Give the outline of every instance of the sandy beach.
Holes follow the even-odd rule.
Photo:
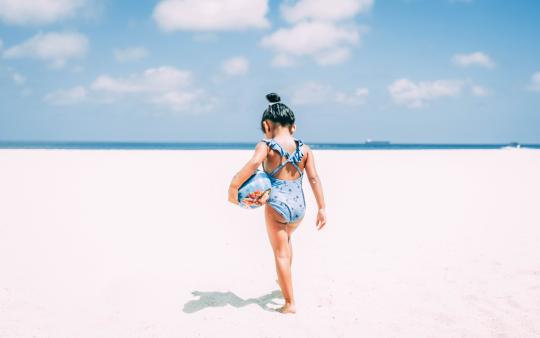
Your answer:
[[[306,176],[303,181],[307,207],[305,219],[293,236],[294,256],[292,274],[298,313],[286,316],[271,310],[284,303],[276,281],[274,261],[264,222],[263,209],[245,210],[227,202],[227,189],[231,178],[250,157],[252,150],[0,150],[0,338],[264,337],[540,337],[540,150],[525,149],[461,150],[314,150],[327,204],[328,224],[320,232],[315,229],[316,204]]]

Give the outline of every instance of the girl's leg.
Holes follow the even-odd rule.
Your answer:
[[[288,236],[288,240],[290,255],[290,266],[292,267],[293,252],[291,239],[291,235]]]
[[[299,222],[287,224],[286,231],[288,235],[288,242],[290,253],[290,265],[292,266],[293,253],[292,242],[291,237],[292,239],[292,234],[296,229],[300,223],[300,220]]]
[[[291,267],[290,263],[291,254],[289,242],[289,234],[293,232],[297,224],[291,224],[292,228],[286,230],[280,215],[267,204],[265,207],[265,217],[269,239],[274,253],[276,268],[279,284],[285,299],[285,306],[278,310],[283,313],[295,313],[295,304],[292,286]]]
[[[292,246],[292,242],[291,237],[292,239],[292,233],[297,229],[298,225],[302,222],[303,218],[302,216],[302,218],[297,221],[298,222],[288,224],[286,228],[286,229],[288,236],[288,241],[290,249],[290,265],[292,266],[293,251]]]
[[[286,229],[286,230],[288,233],[288,241],[290,253],[290,265],[292,268],[293,251],[292,247],[292,243],[291,239],[292,233],[298,224],[296,223],[295,222],[294,227],[292,230]],[[279,279],[276,279],[276,283],[281,286]],[[277,265],[276,267],[276,273],[277,271]]]

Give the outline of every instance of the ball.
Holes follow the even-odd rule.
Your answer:
[[[251,176],[239,187],[238,192],[238,202],[240,207],[251,209],[260,207],[265,203],[260,204],[256,202],[260,200],[265,202],[271,190],[271,181],[269,175],[265,172],[263,170],[257,169],[252,176]]]

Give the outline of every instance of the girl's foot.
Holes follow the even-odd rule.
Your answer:
[[[285,305],[280,308],[275,311],[277,311],[284,314],[290,313],[292,314],[296,313],[296,309],[294,304],[288,303],[285,304]]]

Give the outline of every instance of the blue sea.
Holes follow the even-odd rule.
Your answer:
[[[207,150],[226,149],[230,150],[253,149],[256,143],[198,142],[77,142],[12,142],[0,141],[0,149],[106,149],[137,150]],[[305,141],[313,149],[340,150],[407,150],[430,149],[496,149],[511,146],[517,146],[516,143],[495,144],[443,143],[364,143],[313,143]],[[522,148],[533,148],[540,149],[540,144],[518,144]]]

